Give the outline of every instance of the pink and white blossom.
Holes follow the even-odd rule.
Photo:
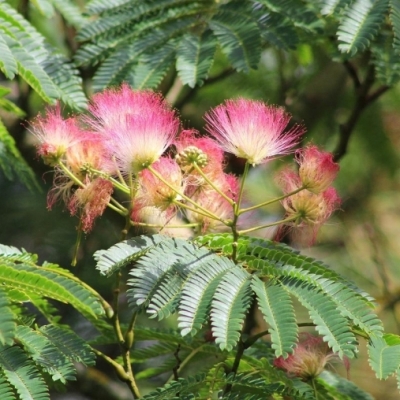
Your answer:
[[[159,94],[147,90],[135,91],[131,89],[126,85],[124,85],[118,90],[111,89],[95,95],[90,108],[93,118],[86,118],[86,122],[103,137],[104,145],[110,161],[115,163],[122,174],[136,174],[155,162],[159,159],[173,142],[178,132],[180,123],[175,113],[168,105]]]
[[[300,341],[293,353],[288,356],[287,358],[279,357],[274,360],[274,366],[285,371],[290,377],[298,377],[304,380],[308,380],[317,377],[331,361],[339,358],[337,354],[333,353],[329,346],[324,342],[322,337],[313,335],[306,333],[302,333],[300,336]]]
[[[80,212],[81,228],[83,232],[88,233],[92,228],[96,218],[102,215],[110,200],[113,190],[113,186],[111,182],[102,178],[97,178],[92,181],[87,183],[85,187],[78,188],[71,197],[68,205],[71,215],[74,215]]]
[[[278,180],[283,190],[284,194],[288,194],[281,202],[286,212],[285,218],[290,218],[291,222],[286,223],[290,226],[296,228],[296,235],[303,235],[301,242],[305,243],[312,244],[320,227],[326,222],[334,211],[340,207],[341,200],[337,192],[333,187],[329,187],[322,192],[317,194],[305,189],[303,189],[296,193],[289,196],[289,194],[302,187],[302,182],[300,176],[290,169],[285,169],[278,174]]]
[[[56,107],[48,108],[45,116],[38,116],[31,124],[31,132],[35,135],[39,142],[37,147],[38,153],[43,159],[45,163],[54,166],[65,154],[68,148],[82,140],[85,135],[81,130],[77,122],[76,118],[70,118],[64,119],[61,115],[61,110],[59,104]]]
[[[185,183],[183,177],[180,167],[173,159],[167,157],[163,157],[153,164],[152,168],[163,177],[170,186],[167,185],[163,182],[149,170],[143,170],[139,175],[139,184],[140,186],[138,194],[134,201],[134,216],[138,214],[139,210],[144,207],[155,207],[163,211],[173,212],[176,208],[175,201],[180,199],[178,194],[183,192]]]
[[[285,112],[283,108],[268,105],[260,101],[250,100],[241,98],[236,100],[228,100],[223,104],[218,106],[206,114],[205,118],[207,122],[206,128],[214,137],[224,150],[246,160],[254,166],[265,162],[279,155],[283,155],[292,152],[294,147],[299,141],[300,136],[304,133],[304,127],[297,125],[285,132],[291,116]]]
[[[299,165],[299,175],[303,185],[305,187],[310,191],[314,193],[318,193],[322,192],[328,188],[336,177],[340,168],[338,164],[333,161],[333,155],[328,152],[321,151],[315,146],[311,145],[296,151],[296,160]]]

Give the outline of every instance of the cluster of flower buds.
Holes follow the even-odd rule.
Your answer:
[[[47,164],[55,168],[54,186],[49,195],[49,207],[61,197],[73,215],[80,215],[80,227],[85,233],[91,230],[95,219],[109,207],[129,219],[131,225],[146,225],[146,217],[153,211],[167,222],[179,213],[186,225],[201,231],[218,229],[222,226],[236,229],[239,215],[265,204],[241,210],[240,206],[246,174],[249,168],[293,152],[305,129],[298,125],[287,130],[290,117],[282,108],[268,105],[260,101],[242,99],[228,100],[205,115],[208,136],[202,136],[194,130],[182,130],[180,121],[176,113],[159,94],[145,90],[133,90],[125,84],[119,88],[106,90],[93,96],[87,113],[63,119],[59,106],[48,110],[44,116],[39,116],[32,122],[31,129],[38,140],[38,153]],[[338,170],[330,154],[319,151],[315,146],[310,146],[296,152],[296,159],[300,166],[298,174],[288,170],[281,173],[280,179],[285,195],[275,200],[281,201],[287,213],[283,222],[298,226],[309,225],[317,227],[326,220],[339,203],[338,195],[330,186]],[[236,176],[224,172],[224,151],[246,160],[245,172],[241,184]],[[113,191],[123,192],[130,201],[119,203]]]

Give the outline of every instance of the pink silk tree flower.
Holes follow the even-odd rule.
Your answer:
[[[320,151],[316,146],[311,145],[296,151],[296,160],[299,165],[299,175],[303,185],[305,187],[310,191],[317,194],[322,192],[328,188],[336,177],[340,168],[338,164],[333,161],[332,153]]]
[[[151,206],[172,214],[176,208],[175,201],[179,199],[179,194],[176,192],[183,192],[185,183],[183,177],[180,167],[173,159],[167,157],[163,157],[153,164],[154,170],[158,172],[172,188],[164,183],[149,170],[143,170],[139,175],[139,181],[140,189],[134,205],[134,215],[138,212],[140,208]]]
[[[250,100],[240,98],[236,100],[227,100],[224,105],[220,105],[206,114],[205,118],[207,123],[206,128],[214,137],[224,150],[246,160],[253,166],[264,163],[277,156],[282,155],[289,154],[298,142],[300,137],[306,130],[301,126],[297,125],[285,132],[291,116],[285,112],[283,108],[268,105],[260,101]]]
[[[168,105],[159,94],[147,90],[139,91],[134,91],[124,84],[120,90],[108,90],[94,96],[92,104],[89,109],[94,118],[87,117],[85,121],[96,131],[102,135],[109,160],[115,164],[124,175],[135,174],[145,169],[159,159],[171,144],[177,135],[180,123],[175,113]]]
[[[78,188],[71,197],[68,205],[71,215],[75,215],[80,211],[81,228],[83,232],[87,233],[91,231],[96,218],[102,215],[110,200],[113,190],[113,186],[111,182],[102,178],[97,178],[92,181],[82,188]]]
[[[335,210],[339,208],[341,200],[336,191],[333,187],[329,187],[323,192],[316,194],[306,189],[300,191],[283,199],[281,202],[286,212],[286,218],[293,218],[293,222],[288,222],[288,225],[296,228],[296,234],[304,236],[302,242],[311,244],[315,241],[316,235],[319,229],[328,219]],[[301,178],[293,171],[289,169],[285,169],[278,174],[278,179],[282,187],[285,194],[289,194],[302,186]]]
[[[92,168],[96,170],[101,170],[107,173],[107,169],[104,166],[104,146],[100,135],[92,132],[87,132],[82,140],[72,145],[67,149],[66,156],[66,163],[69,169],[80,179],[85,175],[85,170]]]
[[[68,148],[77,143],[84,137],[84,133],[80,129],[75,118],[64,119],[61,115],[60,105],[55,106],[57,107],[48,108],[45,116],[38,116],[31,124],[31,131],[36,138],[38,139],[39,143],[37,147],[38,153],[43,159],[46,164],[54,166],[58,163],[65,154]]]
[[[339,358],[337,354],[333,353],[327,344],[323,341],[322,337],[316,336],[306,333],[302,333],[300,336],[300,341],[293,353],[289,355],[286,359],[281,356],[274,360],[274,366],[285,371],[290,377],[298,377],[306,381],[317,377],[331,361]]]

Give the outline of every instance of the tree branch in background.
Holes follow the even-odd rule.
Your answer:
[[[202,87],[196,86],[195,88],[188,90],[178,99],[173,104],[179,109],[185,104],[191,100],[198,92],[198,90]],[[207,79],[204,84],[205,85],[203,86],[212,84],[220,81],[232,75],[237,72],[232,68],[227,68],[220,73]]]
[[[385,85],[377,89],[371,94],[370,90],[375,82],[374,68],[371,64],[368,68],[364,81],[360,81],[357,72],[352,64],[346,61],[344,65],[350,76],[353,81],[356,92],[356,98],[354,106],[346,122],[340,125],[339,130],[340,130],[339,141],[334,152],[334,161],[337,162],[346,154],[351,135],[362,113],[366,107],[376,100],[390,88]]]

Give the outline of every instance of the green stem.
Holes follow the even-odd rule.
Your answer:
[[[237,201],[232,204],[233,208],[233,212],[234,216],[231,224],[231,228],[233,237],[232,250],[232,261],[236,262],[238,242],[239,237],[240,233],[237,229],[237,224],[240,214],[239,210],[243,195],[244,189],[245,181],[248,175],[250,165],[247,161],[244,168],[244,171],[242,176],[240,188],[238,196]]]
[[[112,197],[111,196],[110,200],[116,207],[120,209],[120,211],[125,212],[123,213],[128,213],[128,209],[125,207],[115,199]]]
[[[152,228],[162,229],[166,227],[171,228],[188,228],[197,227],[200,225],[197,223],[178,224],[176,225],[169,225],[163,224],[165,225],[151,224],[139,222],[131,221],[131,225],[134,226],[138,226]]]
[[[162,182],[167,186],[174,191],[183,199],[187,201],[207,215],[209,217],[218,220],[222,221],[219,217],[204,208],[193,200],[188,197],[182,193],[180,192],[175,188],[168,182],[151,166],[150,167],[149,165],[148,170]],[[191,209],[197,212],[199,212],[195,209]]]
[[[86,186],[82,181],[80,181],[78,177],[76,177],[62,161],[59,161],[58,165],[62,170],[74,183],[83,188],[87,187]]]
[[[235,374],[236,376],[240,363],[240,362],[246,348],[245,347],[244,342],[240,339],[238,344],[238,348],[236,354],[232,367],[231,372]],[[232,384],[230,383],[228,384],[227,384],[225,389],[224,391],[224,395],[230,392],[232,388]]]
[[[102,171],[90,168],[89,169],[90,172],[95,174],[108,180],[117,188],[121,190],[123,192],[127,194],[129,194],[130,193],[129,188],[125,183],[123,184],[122,185],[119,181]]]
[[[283,224],[297,220],[299,218],[298,215],[294,215],[294,216],[281,220],[271,223],[243,230],[239,231],[238,232],[239,235],[245,234],[261,229],[278,225]]]
[[[180,207],[196,213],[204,216],[208,218],[214,219],[219,221],[226,225],[228,224],[225,221],[214,214],[205,210],[206,212],[201,211],[197,209],[187,205],[179,201],[175,200],[174,199],[173,203]]]
[[[293,195],[307,188],[303,186],[289,193],[275,198],[257,205],[246,208],[239,210],[239,215],[271,204],[277,202]]]
[[[128,348],[126,341],[121,328],[119,317],[119,299],[120,289],[121,273],[117,273],[116,278],[113,303],[114,313],[112,320],[113,325],[116,336],[119,344],[124,365],[123,369],[126,377],[125,380],[128,384],[135,398],[139,398],[140,394],[135,380],[131,364],[130,357],[130,348]]]
[[[117,212],[119,214],[124,217],[127,215],[127,212],[122,211],[120,208],[115,206],[109,202],[106,206],[113,210]]]
[[[227,202],[233,206],[235,202],[228,196],[224,193],[208,178],[197,164],[198,163],[194,163],[192,164],[194,168],[204,179],[212,188],[224,198]]]

